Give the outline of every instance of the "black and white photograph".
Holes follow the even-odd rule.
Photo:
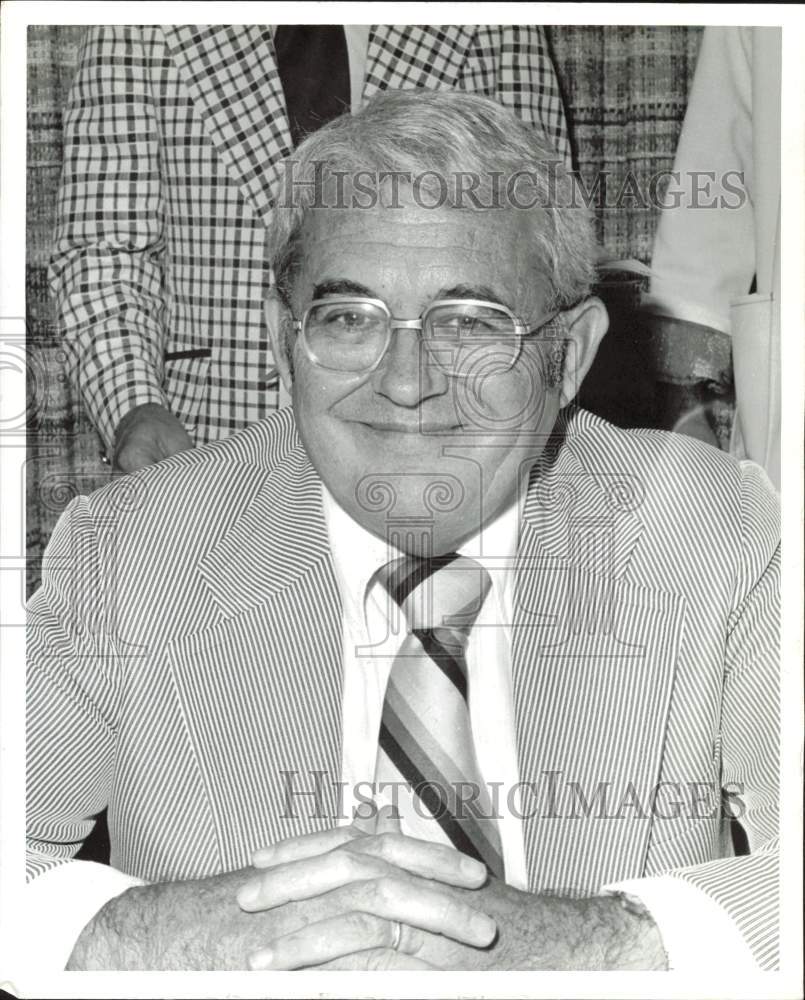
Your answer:
[[[0,285],[2,697],[0,701],[0,993],[12,997],[796,997],[801,995],[803,266],[803,24],[795,5],[56,3],[11,1],[2,9],[2,281]]]

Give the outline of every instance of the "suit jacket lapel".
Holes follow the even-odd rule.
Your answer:
[[[678,645],[683,626],[684,600],[676,594],[648,589],[628,579],[626,569],[643,530],[635,511],[642,497],[637,483],[607,472],[591,472],[574,453],[572,418],[534,471],[521,529],[512,652],[513,685],[520,771],[525,843],[530,888],[580,895],[596,891],[605,881],[642,872],[651,824],[647,805],[659,773]],[[583,414],[575,423],[591,419]]]
[[[329,552],[319,482],[299,446],[266,479],[249,506],[201,562],[200,571],[223,617],[210,628],[178,638],[168,646],[168,658],[193,748],[206,785],[224,869],[244,865],[255,846],[334,825],[339,811],[338,786],[341,767],[341,605]]]
[[[380,89],[403,89],[418,87],[433,89],[453,87],[466,60],[466,55],[475,33],[475,26],[445,25],[403,26],[373,25],[370,33],[363,96],[364,102]]]
[[[293,149],[272,37],[267,25],[228,26],[180,25],[164,27],[165,40],[220,158],[264,224],[282,189],[283,160]],[[457,81],[475,32],[474,26],[402,26],[376,25],[370,31],[363,95],[364,102],[380,89],[453,87]]]
[[[301,446],[298,442],[272,470],[247,507],[216,544],[200,561],[199,569],[213,597],[226,616],[234,616],[261,604],[290,587],[307,574],[328,572],[330,560],[328,536],[323,513],[320,481]]]
[[[265,25],[229,26],[179,25],[164,28],[166,41],[195,105],[203,119],[211,140],[226,167],[265,224],[279,186],[281,160],[293,149],[270,29]]]

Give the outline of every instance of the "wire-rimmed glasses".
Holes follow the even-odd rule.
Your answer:
[[[425,359],[453,377],[470,378],[482,369],[486,375],[502,373],[513,367],[521,351],[523,338],[539,331],[557,316],[555,311],[530,328],[504,305],[486,300],[464,299],[437,299],[426,308],[419,318],[406,320],[393,317],[387,305],[379,299],[356,296],[335,295],[313,301],[295,326],[308,357],[317,366],[332,371],[356,373],[369,373],[378,367],[386,353],[395,330],[408,329],[421,331]]]

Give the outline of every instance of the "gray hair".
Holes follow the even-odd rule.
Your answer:
[[[482,180],[476,201],[490,196],[492,185],[506,184],[507,203],[482,202],[473,206],[483,211],[513,205],[531,213],[535,269],[549,281],[549,309],[568,309],[587,295],[595,276],[596,247],[590,210],[575,203],[571,179],[559,155],[539,129],[522,121],[511,110],[488,98],[457,90],[433,91],[418,89],[379,92],[359,113],[343,115],[306,138],[285,164],[287,181],[290,175],[292,197],[279,198],[269,226],[267,249],[279,292],[287,302],[301,255],[300,237],[306,213],[321,205],[322,189],[337,178],[368,171],[375,177],[394,174],[429,179],[422,187],[432,190],[437,180],[444,204],[463,208],[467,192],[456,179],[473,174]],[[521,197],[524,181],[530,182],[531,197],[527,208]]]

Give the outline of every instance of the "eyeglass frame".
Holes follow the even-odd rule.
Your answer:
[[[428,314],[433,308],[456,305],[492,307],[506,314],[514,322],[517,347],[512,362],[504,371],[510,371],[519,358],[524,338],[534,335],[555,319],[563,310],[557,309],[534,327],[530,328],[510,309],[502,303],[477,299],[434,299],[416,319],[398,319],[393,316],[388,306],[382,299],[355,295],[334,295],[313,300],[305,310],[300,320],[293,320],[293,326],[311,363],[323,370],[359,375],[368,375],[377,369],[387,354],[394,331],[402,329],[423,332]],[[377,359],[370,367],[353,371],[346,369],[329,368],[318,361],[306,337],[306,323],[312,309],[323,304],[337,304],[341,302],[362,303],[381,307],[388,320],[388,330],[385,344]],[[472,373],[463,374],[448,370],[436,359],[436,365],[450,377],[464,379],[473,377]]]

